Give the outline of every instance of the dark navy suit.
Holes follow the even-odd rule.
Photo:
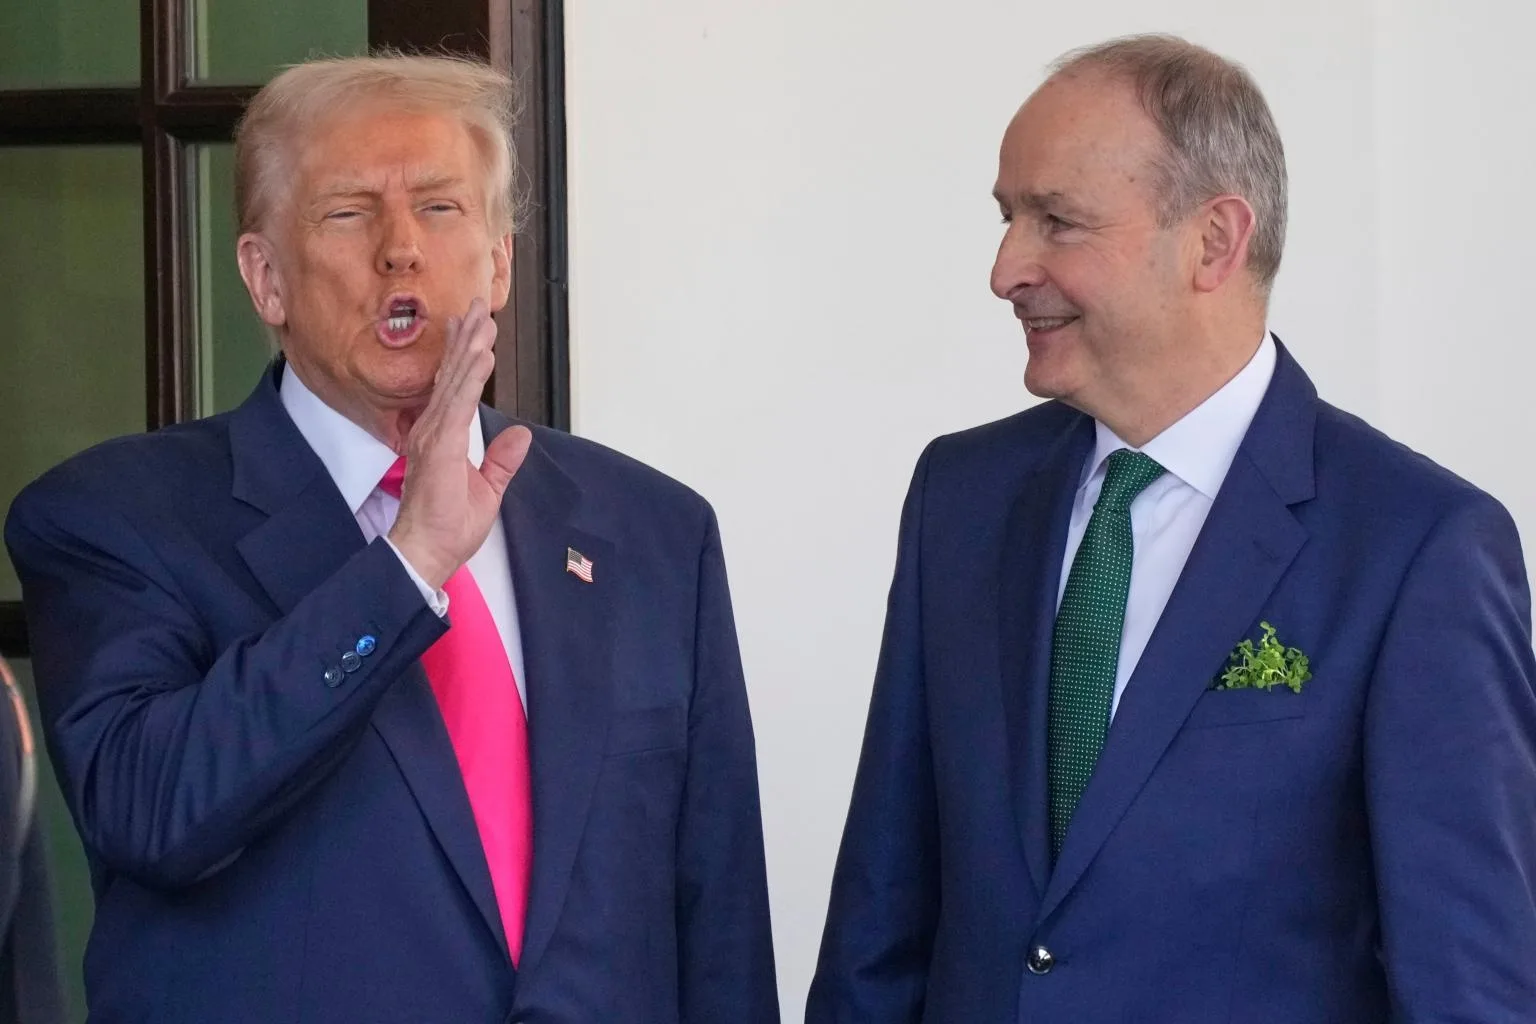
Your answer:
[[[703,499],[652,470],[591,443],[542,427],[502,506],[526,662],[534,809],[534,856],[523,960],[513,972],[480,842],[452,747],[418,658],[445,629],[384,541],[367,544],[336,486],[280,405],[277,366],[238,411],[97,447],[47,474],[16,499],[5,535],[23,583],[47,741],[92,864],[98,911],[84,969],[93,1021],[174,1024],[397,1022],[590,1024],[778,1021],[752,733],[715,519]],[[593,560],[594,583],[566,572],[567,547]],[[509,425],[489,408],[481,413],[487,439]]]
[[[1514,524],[1496,501],[1319,399],[1303,372],[1282,348],[1272,382],[1121,701],[1096,768],[1053,867],[1047,840],[1046,716],[1052,627],[1071,505],[1095,434],[1091,419],[1055,402],[933,443],[920,461],[905,509],[885,639],[807,1020],[809,1024],[1524,1024],[1536,1019],[1536,707],[1527,579]],[[1262,620],[1310,658],[1313,677],[1300,692],[1211,689],[1237,642],[1259,636]]]

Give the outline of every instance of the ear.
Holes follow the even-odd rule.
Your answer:
[[[1256,217],[1250,204],[1240,196],[1222,195],[1202,205],[1197,221],[1200,231],[1199,257],[1195,270],[1195,286],[1198,291],[1214,292],[1246,265],[1249,247],[1256,227]]]
[[[513,234],[507,233],[494,240],[492,250],[493,274],[488,301],[490,311],[494,313],[505,307],[510,294],[513,245]]]
[[[270,240],[261,234],[252,232],[241,235],[237,242],[237,258],[241,275],[257,313],[265,323],[274,328],[281,327],[287,322],[280,271],[276,265],[275,251]]]

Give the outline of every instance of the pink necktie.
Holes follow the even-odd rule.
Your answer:
[[[506,651],[482,592],[465,564],[443,586],[449,600],[450,629],[424,653],[421,660],[439,705],[459,764],[489,869],[513,964],[520,960],[532,854],[531,785],[526,718]],[[402,457],[390,467],[378,487],[399,498],[406,464]]]

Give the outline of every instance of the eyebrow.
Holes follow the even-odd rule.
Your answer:
[[[353,197],[371,197],[379,194],[379,190],[375,185],[363,182],[350,180],[336,183],[324,189],[315,196],[313,202],[320,202],[338,198]],[[414,195],[466,187],[462,178],[449,175],[425,175],[412,180],[406,190]]]
[[[1073,210],[1074,205],[1062,191],[1051,191],[1042,193],[1025,192],[1015,195],[1011,205],[1008,197],[995,189],[992,194],[994,199],[1002,206],[1011,206],[1038,211],[1053,207],[1061,207]]]

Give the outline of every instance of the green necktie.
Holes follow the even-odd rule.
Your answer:
[[[1110,719],[1134,550],[1130,505],[1143,490],[1165,472],[1163,467],[1143,453],[1120,449],[1110,454],[1104,483],[1071,566],[1053,630],[1048,720],[1048,768],[1052,859],[1059,854],[1067,829],[1102,749]]]

